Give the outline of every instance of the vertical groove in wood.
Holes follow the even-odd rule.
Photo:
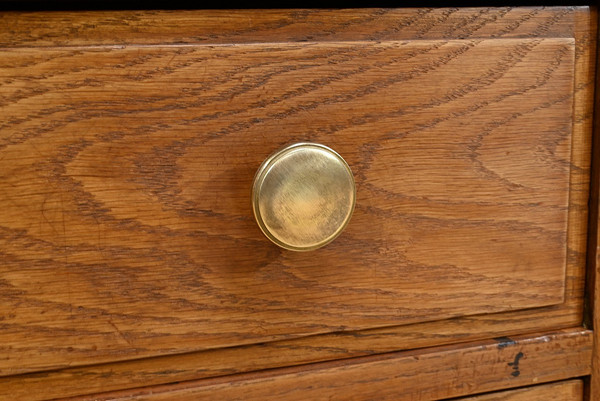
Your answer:
[[[590,178],[590,186],[588,244],[587,267],[586,294],[584,317],[584,324],[593,330],[594,347],[592,357],[592,373],[586,387],[586,397],[591,401],[600,401],[600,276],[599,272],[600,266],[600,240],[599,233],[600,215],[599,211],[600,171],[600,94],[599,88],[600,76],[599,66],[600,62],[598,58],[599,53],[596,45],[594,57],[596,61],[596,80],[595,85],[592,148],[592,158]],[[591,28],[596,30],[597,39],[600,32],[597,32],[598,8],[592,8],[594,26]],[[600,43],[599,39],[596,44]]]

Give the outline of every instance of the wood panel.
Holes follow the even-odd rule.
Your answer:
[[[149,386],[207,378],[293,365],[301,365],[327,360],[348,358],[388,352],[400,349],[418,349],[427,347],[432,344],[447,345],[474,339],[498,336],[495,340],[499,343],[513,343],[514,326],[504,326],[502,321],[496,321],[492,314],[484,325],[477,317],[456,319],[357,332],[345,332],[244,346],[121,362],[69,368],[56,371],[32,373],[15,376],[0,377],[0,400],[12,401],[20,399],[35,401]]]
[[[258,373],[164,386],[81,398],[76,400],[128,400],[132,399],[153,401],[222,400],[374,400],[434,400],[533,384],[586,375],[591,371],[592,336],[590,331],[577,330],[529,338],[523,337],[511,342],[486,341],[479,343],[381,355],[348,361],[332,362]]]
[[[56,371],[33,373],[15,376],[0,377],[0,400],[12,401],[20,399],[34,401],[105,392],[131,388],[153,386],[170,383],[249,372],[282,366],[301,365],[327,360],[348,358],[383,353],[401,349],[418,349],[427,347],[432,344],[447,345],[474,339],[498,336],[495,340],[499,343],[513,343],[514,327],[504,327],[503,321],[496,321],[491,314],[485,324],[477,317],[456,319],[357,332],[342,332],[296,339],[191,353],[183,355],[174,355],[121,362],[69,368]]]
[[[583,380],[573,380],[571,381],[554,383],[545,385],[541,385],[514,390],[505,391],[482,395],[470,397],[461,398],[455,401],[546,401],[550,400],[557,401],[579,401],[583,400]]]
[[[390,42],[342,42],[266,45],[7,50],[2,52],[2,113],[5,117],[0,140],[2,199],[0,203],[4,324],[2,343],[12,349],[3,369],[53,366],[55,359],[36,351],[45,346],[63,347],[77,335],[76,346],[91,356],[76,356],[77,363],[87,364],[118,355],[148,356],[230,346],[335,331],[360,329],[559,304],[564,300],[571,141],[574,42],[571,38]],[[328,247],[307,254],[282,251],[264,239],[252,218],[249,197],[253,175],[263,159],[287,143],[309,140],[333,147],[348,161],[357,179],[357,208],[345,234]]]
[[[517,9],[429,10],[428,15],[438,15],[438,10],[462,18],[455,23],[452,30],[443,29],[444,20],[440,15],[438,23],[429,20],[429,26],[421,25],[417,17],[411,24],[399,24],[387,33],[389,39],[401,39],[407,32],[422,31],[430,38],[450,35],[467,38],[497,36],[528,37],[532,36],[575,37],[575,82],[573,140],[572,149],[571,191],[569,201],[569,217],[566,301],[562,305],[515,312],[457,318],[447,321],[401,326],[358,332],[344,332],[228,349],[109,364],[68,369],[24,376],[3,378],[0,387],[7,393],[29,390],[29,398],[42,397],[45,392],[56,397],[62,394],[71,395],[170,382],[244,371],[362,355],[504,335],[508,336],[543,328],[554,328],[580,324],[581,320],[586,233],[588,181],[590,154],[585,150],[590,148],[595,38],[595,19],[587,8],[563,9]],[[29,42],[35,45],[55,45],[68,36],[63,33],[73,24],[73,14],[55,13],[51,15],[29,14],[22,22],[20,30],[13,29],[14,39],[13,45],[22,46],[18,42],[26,38],[20,36],[30,24],[53,26],[50,30],[38,38],[47,42]],[[113,21],[126,20],[126,24],[134,24],[133,20],[140,20],[137,30],[160,29],[161,24],[156,23],[157,15],[166,22],[183,18],[184,14],[170,13],[166,14],[142,13],[128,19],[122,14]],[[47,346],[41,348],[45,352],[66,354],[55,359],[56,366],[67,366],[66,360],[76,360],[81,356],[87,356],[95,351],[74,347],[76,338],[67,339],[64,347],[50,351]],[[520,12],[521,18],[510,24],[493,23],[500,17],[499,12],[510,16]],[[104,18],[105,22],[97,20],[98,24],[111,23],[108,14],[76,14],[83,21],[86,16]],[[266,25],[261,29],[270,31],[274,39],[286,40],[285,35],[277,36],[279,29],[272,25]],[[86,36],[79,31],[86,39],[79,44],[106,43],[90,34]],[[134,40],[135,34],[122,31],[123,43]],[[358,19],[347,18],[347,23],[360,32]],[[105,360],[127,358],[129,356],[113,355]],[[307,30],[305,34],[319,33],[320,28],[313,26],[314,32]],[[315,35],[316,40],[327,40],[327,35]],[[116,332],[107,334],[114,340],[119,338]],[[13,369],[8,372],[13,373],[32,369]],[[356,38],[369,39],[366,29],[364,35]],[[44,24],[49,18],[55,18],[52,24]],[[329,35],[341,35],[340,28]],[[154,40],[164,40],[166,36],[158,35]],[[32,345],[30,353],[40,352]],[[177,369],[165,369],[164,366],[177,366]],[[81,27],[92,28],[93,23]],[[63,17],[64,25],[59,22]]]
[[[573,15],[586,7],[495,7],[472,8],[367,9],[303,10],[207,10],[165,11],[25,12],[5,12],[0,15],[0,46],[18,47],[150,44],[249,43],[282,41],[287,42],[323,41],[388,40],[485,38],[571,37],[573,25]]]

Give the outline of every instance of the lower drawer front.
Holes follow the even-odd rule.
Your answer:
[[[584,385],[582,380],[572,380],[567,381],[497,392],[457,399],[453,398],[456,401],[571,401],[582,401],[583,397]],[[186,393],[176,392],[166,392],[144,396],[139,395],[134,392],[117,396],[94,397],[89,399],[98,401],[102,400],[123,401],[135,399],[136,400],[159,401],[195,401],[200,399],[191,390]],[[317,397],[310,400],[362,400],[361,395],[341,392],[332,398],[315,396]],[[239,397],[233,398],[224,398],[228,400],[238,399],[241,400],[253,400],[256,398],[246,398],[240,393]],[[394,400],[404,400],[401,388],[398,391],[399,396]],[[209,397],[205,399],[219,400],[222,399],[217,394],[214,398]],[[427,398],[418,397],[422,401],[430,400]],[[367,399],[382,399],[377,397],[375,398],[364,398]],[[231,385],[235,388],[235,383]]]
[[[583,400],[583,380],[573,380],[571,381],[561,382],[514,390],[506,391],[471,397],[461,398],[460,401],[546,401],[550,400],[555,401],[576,401]]]
[[[592,332],[585,330],[566,330],[558,333],[480,341],[467,344],[393,353],[236,375],[145,388],[82,398],[86,400],[124,400],[131,399],[151,401],[232,400],[291,401],[320,400],[391,401],[437,400],[485,393],[586,376],[591,373]],[[556,401],[581,400],[581,383],[577,381],[562,385],[553,384],[537,388],[518,390],[500,394],[495,398],[489,394],[472,400],[543,400],[542,395],[553,394],[548,398]]]

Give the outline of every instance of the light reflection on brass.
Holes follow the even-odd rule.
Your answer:
[[[282,149],[265,160],[255,175],[253,189],[253,208],[256,221],[263,232],[272,242],[286,249],[298,251],[305,251],[317,249],[329,243],[339,235],[349,222],[354,208],[356,195],[354,178],[348,165],[341,156],[331,149],[323,145],[312,143],[298,143]]]

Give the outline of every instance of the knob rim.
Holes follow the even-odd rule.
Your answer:
[[[306,142],[300,142],[288,146],[270,155],[261,165],[255,175],[252,192],[252,202],[254,217],[260,229],[269,240],[282,248],[293,251],[310,251],[318,249],[330,243],[338,237],[347,226],[352,216],[356,202],[356,184],[350,166],[338,153],[329,147],[318,143]],[[273,230],[269,228],[269,224],[265,222],[265,217],[261,211],[261,197],[266,196],[261,189],[268,177],[275,170],[290,167],[293,171],[293,166],[285,166],[290,163],[291,155],[295,152],[305,152],[307,157],[324,158],[315,162],[320,161],[337,170],[337,176],[344,170],[346,182],[340,183],[343,193],[338,198],[345,200],[339,206],[345,208],[339,212],[343,216],[340,221],[328,228],[328,232],[323,232],[321,239],[304,243],[292,243],[283,239]],[[322,173],[327,174],[326,170]]]

